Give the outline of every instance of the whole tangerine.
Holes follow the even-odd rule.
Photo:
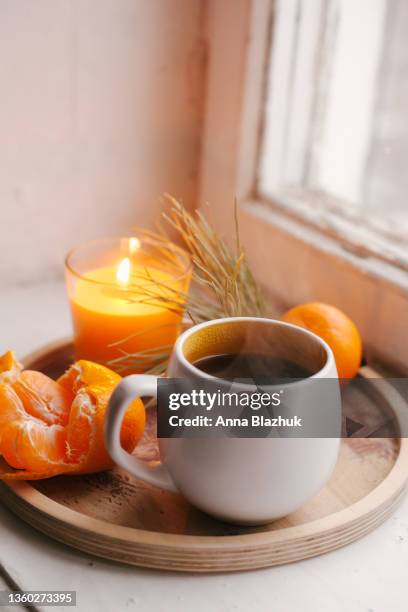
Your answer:
[[[339,379],[349,379],[354,377],[360,368],[362,357],[362,340],[359,331],[354,323],[343,311],[329,304],[318,302],[300,304],[290,309],[282,316],[283,320],[313,332],[327,342],[334,353]]]

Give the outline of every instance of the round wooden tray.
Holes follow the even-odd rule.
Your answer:
[[[130,564],[169,570],[211,572],[246,570],[287,563],[325,553],[360,538],[385,520],[398,504],[406,488],[408,475],[408,439],[389,438],[351,438],[343,440],[337,466],[329,483],[317,496],[292,515],[262,527],[239,527],[220,522],[196,510],[179,495],[162,491],[137,480],[118,469],[90,476],[58,477],[42,481],[0,483],[1,498],[8,507],[35,528],[60,541],[86,552]],[[24,359],[25,367],[41,370],[53,376],[59,375],[72,360],[71,345],[67,340],[46,347]],[[405,402],[390,388],[380,393],[374,385],[375,392],[363,397],[351,397],[347,402],[373,402],[379,414],[406,410]],[[138,448],[138,455],[148,459],[156,456],[154,410],[143,442]],[[370,378],[377,376],[371,369],[363,368],[360,375]]]

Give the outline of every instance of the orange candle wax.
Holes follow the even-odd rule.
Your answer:
[[[138,257],[133,261],[128,257],[122,259],[114,265],[107,265],[82,273],[70,289],[70,302],[74,331],[75,358],[92,360],[118,370],[122,374],[144,371],[154,363],[150,353],[162,347],[171,347],[181,330],[182,310],[183,305],[180,301],[180,291],[183,295],[188,291],[189,273],[177,276],[166,270],[149,265],[150,259]],[[124,361],[125,354],[142,353],[145,359],[133,359]]]

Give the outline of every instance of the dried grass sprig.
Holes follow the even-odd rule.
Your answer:
[[[160,255],[165,261],[174,263],[174,249],[170,248],[173,243],[169,235],[171,231],[177,236],[190,256],[193,264],[192,286],[188,296],[178,289],[154,280],[146,269],[145,284],[137,284],[137,301],[158,304],[176,313],[183,309],[193,324],[217,318],[241,316],[266,316],[268,307],[257,284],[245,255],[240,240],[236,204],[235,209],[236,249],[231,249],[201,211],[189,212],[173,195],[164,195],[171,205],[170,211],[163,214],[163,220],[159,234],[149,230],[136,229],[158,242]],[[119,371],[128,371],[133,367],[140,371],[142,363],[150,364],[148,371],[158,373],[164,371],[172,347],[158,347],[152,350],[128,353],[123,347],[129,337],[115,343],[121,355],[109,363]],[[131,284],[125,299],[133,301]],[[141,287],[144,293],[141,298]]]

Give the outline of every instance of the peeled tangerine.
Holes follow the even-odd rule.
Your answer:
[[[56,381],[37,371],[23,370],[11,351],[0,357],[0,455],[13,470],[0,471],[0,479],[19,479],[30,480],[46,478],[63,473],[85,474],[110,469],[113,465],[104,445],[104,417],[111,393],[121,379],[119,375],[105,367],[88,361],[77,361]],[[142,401],[138,398],[130,406],[124,419],[121,434],[121,442],[124,449],[131,453],[144,432],[145,413]]]

